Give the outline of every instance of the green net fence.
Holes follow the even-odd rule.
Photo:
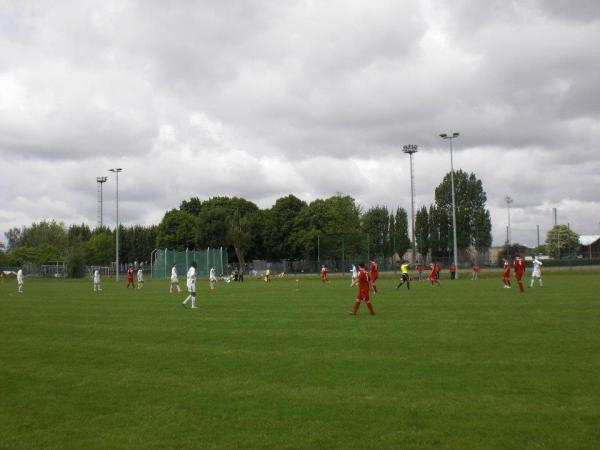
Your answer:
[[[219,248],[208,248],[205,250],[192,250],[180,251],[165,249],[158,249],[154,251],[151,263],[151,267],[152,277],[170,277],[173,264],[176,264],[177,272],[180,276],[185,275],[191,263],[196,261],[197,267],[196,271],[198,276],[207,276],[211,267],[215,268],[218,274],[223,274],[227,269],[227,250],[221,247]]]

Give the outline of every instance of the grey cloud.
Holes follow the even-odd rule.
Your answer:
[[[561,204],[574,223],[597,223],[589,209],[600,186],[593,170],[600,162],[594,144],[600,140],[598,97],[600,23],[597,1],[469,1],[402,4],[395,2],[239,1],[229,2],[79,2],[7,2],[0,15],[0,127],[0,155],[11,176],[0,179],[0,228],[48,214],[67,220],[95,220],[95,177],[114,165],[125,167],[122,179],[124,221],[148,223],[189,196],[240,195],[261,203],[292,192],[308,200],[345,191],[368,207],[377,204],[408,207],[408,163],[401,153],[402,144],[415,143],[421,147],[416,159],[418,203],[431,203],[434,189],[448,169],[448,145],[437,134],[459,130],[461,137],[455,143],[455,167],[475,172],[483,180],[495,221],[494,238],[501,239],[504,216],[502,198],[509,193],[520,203],[514,218],[524,229],[545,217],[539,205]],[[13,201],[14,186],[27,186],[23,202]],[[107,182],[107,205],[114,195]],[[106,219],[115,220],[111,206]]]

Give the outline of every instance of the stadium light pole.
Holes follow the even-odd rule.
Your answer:
[[[121,172],[123,168],[114,168],[108,170],[116,174],[116,281],[119,282],[119,191],[118,178],[119,172]]]
[[[515,201],[509,196],[505,196],[505,201],[507,205],[508,223],[508,234],[507,239],[509,247],[510,247],[511,243],[511,232],[510,211],[510,205]]]
[[[409,154],[410,160],[410,168],[411,190],[411,219],[412,241],[412,262],[415,263],[416,261],[416,253],[415,232],[414,209],[414,183],[413,166],[413,162],[412,155],[418,151],[418,146],[413,144],[403,145],[403,152]]]
[[[458,262],[457,255],[457,242],[456,219],[455,194],[454,179],[453,156],[453,140],[461,135],[457,132],[453,132],[452,135],[444,134],[438,135],[445,140],[449,140],[450,144],[451,173],[451,183],[452,205],[453,236],[453,258],[456,271],[455,280],[459,278]]]
[[[105,182],[107,181],[107,177],[103,176],[105,177],[97,177],[97,181],[99,190],[99,203],[98,220],[99,228],[103,228],[103,191],[102,187]]]

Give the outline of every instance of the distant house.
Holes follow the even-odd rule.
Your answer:
[[[582,247],[582,254],[584,258],[600,258],[600,235],[580,235],[579,238],[579,243]]]

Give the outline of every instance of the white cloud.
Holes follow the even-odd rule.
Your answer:
[[[156,223],[165,211],[191,196],[239,195],[268,208],[278,197],[292,193],[308,201],[342,192],[355,196],[365,208],[376,205],[409,207],[410,186],[407,157],[400,152],[404,143],[420,144],[415,160],[417,206],[433,202],[433,191],[449,168],[448,144],[437,137],[440,132],[461,131],[455,150],[455,167],[474,172],[484,183],[494,224],[494,240],[502,243],[507,220],[503,197],[513,196],[513,239],[531,240],[532,230],[551,226],[553,206],[558,208],[561,219],[583,234],[597,231],[600,182],[595,172],[600,160],[595,144],[600,140],[599,90],[600,58],[600,13],[597,2],[461,0],[451,6],[438,0],[423,0],[417,3],[340,1],[331,2],[259,0],[203,3],[118,1],[5,2],[0,17],[0,125],[0,232],[45,218],[94,224],[96,220],[96,177],[117,166],[125,168],[121,178],[122,220],[126,223]],[[105,186],[105,223],[114,222],[112,177]]]

